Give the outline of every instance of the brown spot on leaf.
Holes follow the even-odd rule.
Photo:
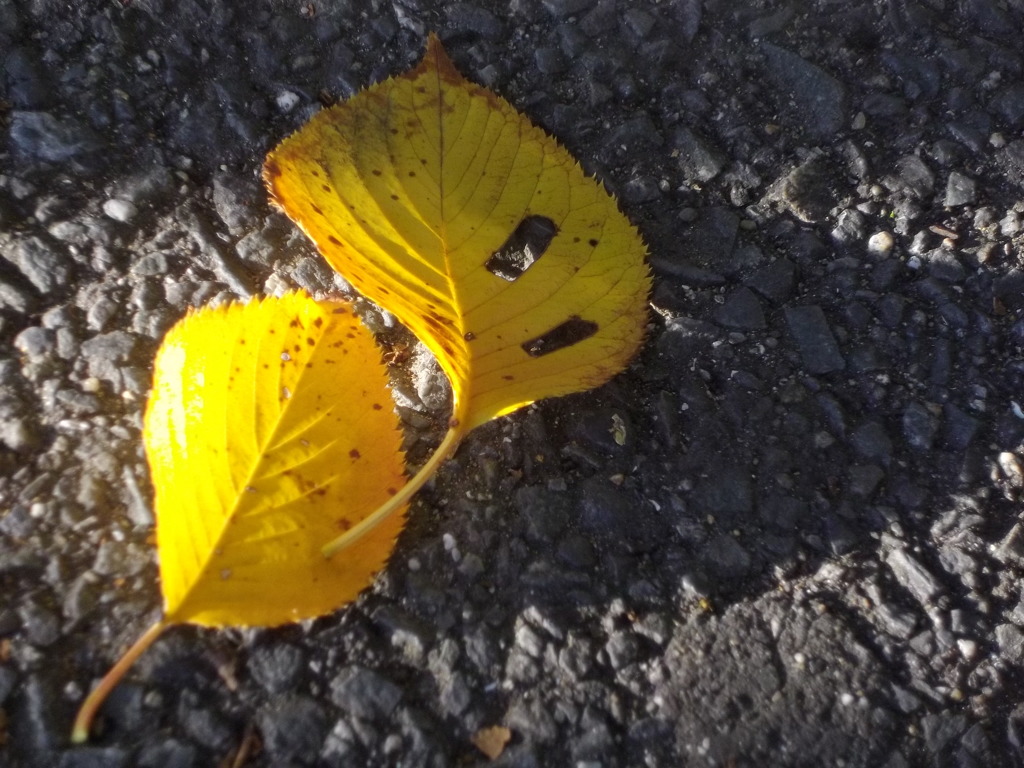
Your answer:
[[[358,449],[354,448],[350,450],[349,455],[353,460],[357,460],[361,458],[361,455]]]

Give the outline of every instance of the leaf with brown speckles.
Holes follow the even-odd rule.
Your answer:
[[[319,113],[268,155],[263,174],[274,200],[313,239],[328,262],[361,292],[397,316],[431,350],[450,379],[454,394],[453,429],[440,452],[447,453],[469,429],[542,398],[584,390],[604,383],[626,366],[643,340],[650,280],[642,239],[598,180],[587,177],[565,149],[496,94],[463,78],[434,35],[430,36],[420,65]],[[403,493],[413,492],[425,478],[419,474]]]
[[[206,626],[273,626],[323,615],[354,599],[386,562],[404,522],[405,505],[393,505],[389,516],[375,518],[371,527],[360,525],[405,483],[399,423],[393,407],[375,408],[375,404],[391,402],[381,352],[348,303],[315,301],[300,292],[192,313],[168,332],[156,357],[153,386],[145,415],[143,436],[154,487],[164,616],[126,655],[83,707],[73,738],[84,741],[93,710],[129,665],[169,625],[186,622]],[[328,560],[321,551],[324,542],[346,532],[350,534],[346,551]]]
[[[394,314],[433,352],[453,384],[456,418],[466,430],[536,400],[599,386],[624,368],[636,351],[645,330],[650,279],[642,239],[599,182],[586,176],[565,148],[496,94],[463,78],[434,35],[430,35],[424,59],[414,69],[372,87],[316,116],[268,155],[263,173],[274,200],[314,240],[325,259],[362,293]]]

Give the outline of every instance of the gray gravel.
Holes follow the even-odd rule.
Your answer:
[[[1024,68],[1022,0],[708,1],[544,0],[365,0],[294,2],[17,0],[0,7],[0,765],[73,767],[239,765],[253,766],[440,766],[488,764],[472,737],[485,727],[510,729],[499,766],[1024,766],[1024,469]],[[462,71],[495,89],[555,135],[615,193],[648,242],[655,283],[648,343],[628,372],[598,391],[548,402],[479,429],[418,500],[389,567],[355,604],[326,619],[272,631],[171,630],[147,653],[105,706],[89,747],[69,747],[70,719],[86,691],[159,611],[149,487],[139,433],[153,355],[163,333],[191,306],[302,287],[320,295],[349,291],[284,217],[270,208],[258,176],[264,152],[321,107],[415,63],[428,30],[437,30]],[[414,349],[394,371],[412,461],[426,456],[445,422],[444,389],[429,361]],[[388,315],[365,305],[367,320],[398,350],[407,340]]]

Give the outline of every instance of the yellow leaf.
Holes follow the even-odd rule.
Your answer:
[[[461,76],[432,34],[423,61],[413,70],[361,92],[347,102],[323,111],[269,154],[263,174],[277,203],[316,243],[324,257],[361,292],[393,313],[430,348],[451,380],[455,399],[453,421],[460,433],[542,398],[599,386],[625,367],[641,342],[647,318],[646,303],[650,282],[642,239],[600,184],[584,174],[569,153],[501,98]]]
[[[154,487],[164,615],[125,655],[83,705],[72,738],[84,741],[94,710],[132,662],[170,624],[271,626],[323,615],[354,599],[385,563],[404,521],[404,505],[391,505],[392,513],[365,527],[364,519],[395,495],[405,482],[400,432],[378,347],[346,302],[316,302],[303,293],[291,293],[284,297],[197,311],[169,330],[155,360],[153,387],[145,414],[143,435]],[[344,555],[328,560],[321,553],[322,543],[346,531],[352,545]]]
[[[344,557],[328,562],[318,552],[322,542],[352,528],[404,485],[401,437],[378,347],[347,303],[318,303],[301,293],[205,311],[191,315],[169,332],[156,359],[153,386],[145,417],[144,438],[154,486],[160,568],[167,620],[208,625],[275,625],[321,615],[354,598],[384,563],[403,520],[396,514]]]
[[[500,757],[511,738],[511,731],[506,727],[497,725],[479,729],[471,737],[472,742],[489,760],[493,761]]]

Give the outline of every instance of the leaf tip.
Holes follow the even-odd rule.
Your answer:
[[[464,81],[464,77],[455,66],[446,51],[439,37],[434,31],[428,32],[425,54],[419,65],[409,74],[409,78],[413,79],[422,72],[432,70],[437,72],[441,79],[449,83],[459,83]]]

